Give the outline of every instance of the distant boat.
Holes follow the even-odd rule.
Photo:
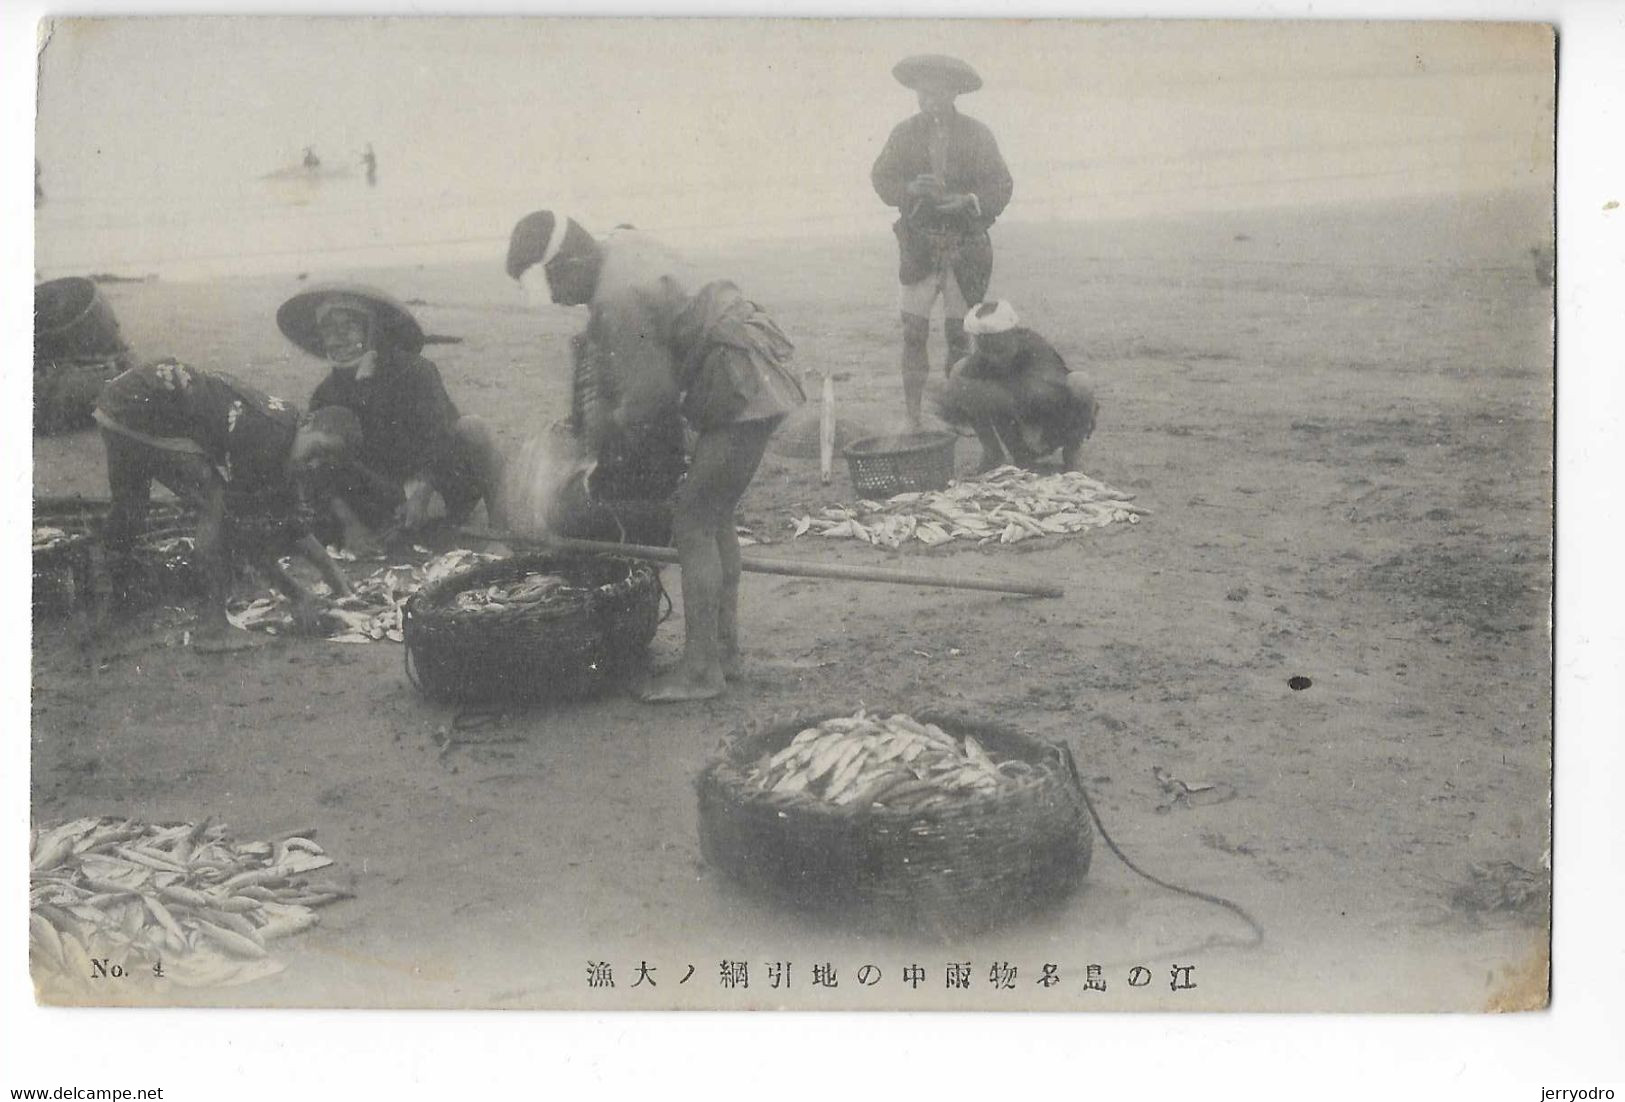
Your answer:
[[[312,168],[298,162],[262,175],[258,178],[262,180],[281,181],[300,180],[316,182],[328,180],[351,179],[356,177],[357,173],[354,167],[340,164],[330,166],[325,164]]]

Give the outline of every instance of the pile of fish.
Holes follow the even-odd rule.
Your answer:
[[[147,545],[150,550],[166,560],[182,561],[188,559],[194,547],[193,537],[181,536],[162,538]]]
[[[789,522],[795,539],[810,533],[831,538],[859,539],[894,550],[913,540],[932,547],[958,540],[1010,544],[1051,535],[1065,535],[1122,522],[1135,523],[1149,510],[1132,503],[1131,496],[1078,471],[1042,475],[1007,464],[976,479],[961,480],[940,491],[900,493],[883,502],[862,499],[853,505],[826,507],[816,515],[804,515]]]
[[[69,533],[59,528],[47,526],[40,526],[32,528],[32,551],[48,550],[61,545],[71,538]]]
[[[894,811],[919,812],[963,799],[990,795],[1033,778],[1038,772],[1030,763],[1014,759],[999,761],[990,756],[970,734],[958,739],[934,724],[920,723],[907,715],[869,716],[861,708],[854,716],[832,718],[798,733],[784,748],[755,762],[745,773],[745,779],[763,791],[800,796],[860,812],[875,806]]]
[[[208,821],[160,826],[123,819],[89,817],[34,831],[30,838],[30,948],[37,976],[89,982],[96,962],[146,983],[167,980],[187,987],[241,983],[274,974],[285,966],[270,954],[271,942],[309,930],[319,922],[314,908],[350,896],[336,885],[307,883],[304,875],[333,864],[307,832],[270,841],[234,843],[223,826]]]
[[[455,605],[462,610],[502,609],[514,605],[527,604],[549,599],[560,591],[573,588],[572,583],[560,575],[545,573],[531,573],[516,581],[498,585],[466,589],[457,594]]]
[[[343,598],[324,611],[324,622],[330,629],[327,637],[333,642],[362,643],[381,641],[402,642],[402,611],[406,600],[421,588],[474,565],[495,560],[497,556],[460,548],[429,560],[422,565],[400,564],[378,568],[366,577],[352,582],[353,597]],[[290,627],[293,619],[289,599],[274,590],[237,609],[228,611],[228,620],[238,628],[276,634]],[[331,551],[337,559],[346,557]]]

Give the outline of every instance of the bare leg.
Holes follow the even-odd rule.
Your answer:
[[[733,681],[741,675],[741,663],[738,616],[738,590],[741,574],[741,551],[732,511],[716,528],[722,583],[719,598],[718,631],[720,658],[725,678]]]
[[[718,622],[723,574],[709,500],[691,500],[703,495],[684,492],[680,500],[675,526],[675,541],[681,564],[681,585],[685,639],[682,657],[675,667],[652,680],[641,695],[647,702],[666,702],[707,699],[720,695],[726,683],[721,664]]]
[[[994,431],[1003,442],[1013,464],[1026,468],[1031,468],[1039,457],[1027,443],[1019,419],[1013,415],[1001,415],[988,418]]]
[[[954,366],[969,353],[969,345],[964,326],[964,314],[944,317],[944,332],[947,349],[944,366],[944,374],[950,374]],[[945,310],[952,314],[949,304],[945,302]]]
[[[929,372],[927,344],[929,333],[929,318],[904,313],[902,317],[903,329],[903,348],[901,365],[907,420],[911,431],[918,431],[922,426],[922,407],[925,385]]]
[[[109,566],[115,602],[128,604],[134,597],[130,592],[135,572],[131,556],[136,535],[149,507],[153,472],[146,447],[124,436],[104,429],[101,433],[106,452],[111,505],[101,536],[110,556]]]
[[[379,557],[382,552],[373,533],[351,506],[341,498],[335,496],[330,503],[330,510],[341,526],[343,547],[361,559]]]
[[[299,540],[298,549],[299,553],[317,568],[335,596],[344,597],[353,595],[353,590],[347,578],[316,538],[308,534]]]
[[[641,694],[645,701],[658,702],[706,699],[720,695],[725,686],[721,625],[725,606],[737,625],[737,571],[724,568],[720,526],[727,524],[730,535],[735,507],[752,480],[778,419],[733,424],[703,431],[698,438],[688,476],[678,494],[675,541],[681,565],[685,639],[683,656],[674,668],[654,679]],[[732,541],[734,564],[737,560],[737,536]],[[737,646],[737,626],[732,629]]]
[[[1084,376],[1079,373],[1071,373],[1064,382],[1077,415],[1072,435],[1061,453],[1066,470],[1079,470],[1078,462],[1082,444],[1094,432],[1099,412],[1099,402]]]
[[[431,477],[447,502],[448,518],[454,525],[463,523],[479,499],[485,502],[489,526],[498,531],[506,531],[508,524],[504,496],[505,462],[487,422],[475,415],[467,415],[460,418],[453,428],[456,443],[453,461],[448,471],[432,471]]]
[[[1006,458],[1004,448],[999,436],[994,430],[990,421],[984,418],[974,422],[974,427],[982,449],[982,456],[975,473],[987,473],[1005,464]]]
[[[1005,385],[979,377],[966,367],[975,361],[966,361],[966,366],[956,366],[946,386],[942,403],[944,416],[952,423],[968,423],[974,428],[982,448],[982,457],[976,473],[984,473],[1005,464],[1007,449],[1013,462],[1019,462],[1018,453],[1024,446],[1015,417],[1015,405]]]
[[[198,651],[205,653],[219,653],[248,649],[258,645],[258,640],[229,624],[225,608],[232,582],[229,552],[224,540],[224,487],[215,481],[202,494],[202,508],[194,548],[205,574],[207,590],[206,604],[200,617]]]
[[[293,602],[294,627],[302,634],[318,634],[321,628],[322,606],[311,593],[307,590],[282,567],[275,555],[267,553],[255,564],[271,579],[276,588]]]

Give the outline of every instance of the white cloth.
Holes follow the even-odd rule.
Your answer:
[[[999,300],[994,303],[983,303],[971,309],[967,314],[965,320],[965,332],[974,336],[1008,332],[1019,325],[1019,318],[1013,306],[1007,300]]]

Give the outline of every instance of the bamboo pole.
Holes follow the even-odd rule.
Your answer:
[[[1042,597],[1061,597],[1065,593],[1061,587],[1040,583],[946,576],[887,568],[773,559],[742,556],[741,567],[746,572],[802,577],[897,584],[1015,594]],[[675,549],[553,536],[538,539],[464,528],[464,533],[475,538],[540,549],[611,555],[664,563],[681,564]]]
[[[822,485],[831,484],[836,424],[835,411],[834,380],[827,374],[823,376],[822,389],[820,433],[820,470]]]

